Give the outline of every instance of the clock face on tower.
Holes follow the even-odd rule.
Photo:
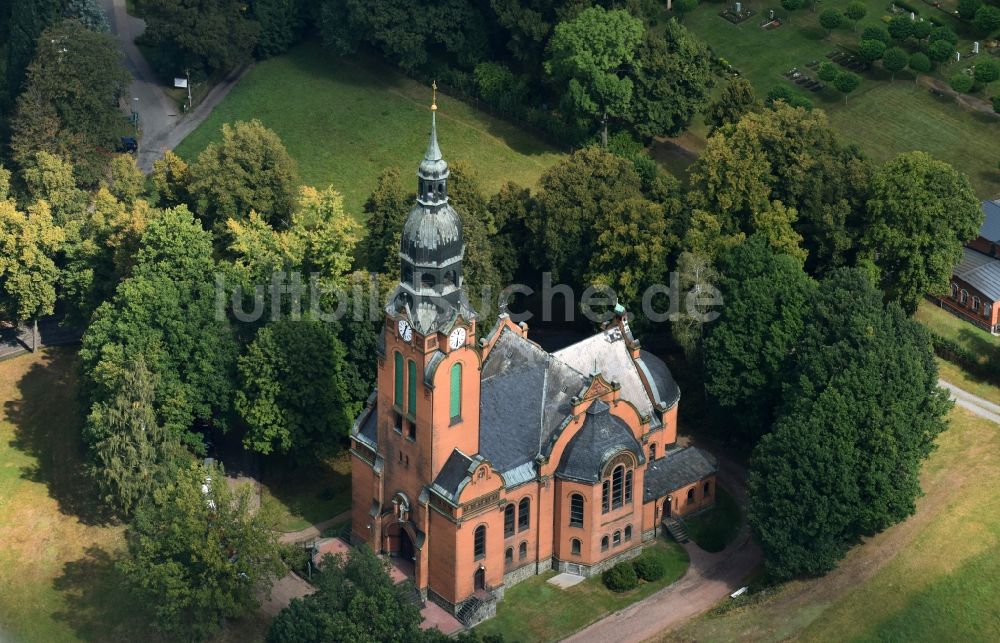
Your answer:
[[[456,328],[449,334],[449,347],[452,349],[456,349],[464,345],[467,336],[467,332],[465,328]]]
[[[400,320],[398,323],[398,333],[401,338],[406,342],[411,341],[413,333],[412,327],[410,325],[406,320]]]

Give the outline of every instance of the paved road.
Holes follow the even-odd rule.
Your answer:
[[[39,321],[37,346],[39,350],[46,346],[55,346],[72,344],[78,342],[81,336],[81,331],[77,329],[60,327],[56,318],[46,318]],[[11,327],[0,328],[0,360],[4,360],[30,351],[32,339],[32,330],[30,326],[21,326],[16,329]]]
[[[142,137],[137,161],[140,168],[147,173],[151,172],[153,163],[162,157],[166,151],[174,149],[184,137],[199,125],[212,110],[228,93],[245,72],[245,68],[238,70],[213,88],[201,103],[191,112],[185,115],[181,113],[179,105],[166,93],[157,76],[134,43],[135,39],[145,31],[145,21],[127,14],[124,0],[100,0],[101,6],[108,17],[112,31],[119,39],[124,53],[125,65],[134,78],[130,86],[128,100],[134,104],[137,97]]]
[[[1000,425],[1000,406],[964,390],[946,381],[939,379],[939,386],[948,390],[956,404],[966,409],[979,416],[994,422]]]

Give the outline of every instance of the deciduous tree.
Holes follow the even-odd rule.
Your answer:
[[[228,70],[249,60],[260,36],[260,26],[252,17],[241,0],[138,0],[138,8],[146,23],[145,38],[163,53],[170,68],[159,70],[164,73],[179,73],[189,67],[210,73],[217,70]]]
[[[909,56],[905,50],[899,47],[892,47],[885,51],[882,60],[882,64],[885,69],[891,73],[891,80],[894,80],[895,73],[903,70],[907,65],[909,61]]]
[[[723,88],[717,98],[706,109],[704,119],[712,133],[724,125],[737,122],[747,113],[757,110],[760,106],[752,86],[748,80],[741,76],[731,78]]]

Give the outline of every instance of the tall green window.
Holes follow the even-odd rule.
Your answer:
[[[403,379],[404,375],[403,364],[403,358],[400,352],[395,352],[394,359],[394,376],[395,380],[394,399],[394,405],[401,409],[403,405],[403,396],[404,388]]]
[[[409,360],[408,363],[407,375],[408,379],[408,402],[407,407],[408,413],[412,416],[414,416],[416,411],[416,404],[417,376],[416,365],[413,360]]]
[[[461,403],[462,393],[461,389],[462,377],[462,367],[461,363],[455,363],[452,367],[450,373],[451,378],[450,395],[450,416],[453,421],[461,417]]]

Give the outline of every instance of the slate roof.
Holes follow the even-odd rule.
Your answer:
[[[455,449],[451,454],[439,473],[433,484],[437,491],[442,493],[452,501],[456,501],[463,482],[470,474],[470,469],[474,463],[473,459]]]
[[[953,269],[953,274],[965,281],[974,288],[978,290],[993,301],[1000,301],[1000,260],[993,258],[969,248],[963,248],[963,260]]]
[[[649,502],[662,497],[675,490],[717,472],[719,464],[714,456],[696,447],[686,447],[680,449],[669,451],[662,457],[649,464],[645,473],[643,502]]]
[[[377,436],[376,423],[377,415],[375,399],[377,394],[373,391],[369,397],[366,406],[356,420],[352,430],[362,441],[368,444],[374,449],[377,444]]]
[[[582,374],[508,328],[504,328],[482,366],[480,402],[480,453],[489,460],[495,470],[503,473],[534,460],[553,433],[565,423],[572,410],[571,399],[585,390],[588,379]]]
[[[1000,200],[987,201],[981,202],[985,216],[984,221],[980,229],[979,236],[993,242],[1000,242]]]
[[[643,450],[626,423],[619,418],[611,414],[609,405],[601,400],[595,400],[586,411],[586,417],[580,430],[569,442],[563,454],[555,475],[561,478],[595,484],[600,478],[604,464],[616,454],[626,449],[634,453],[640,463],[644,462]]]

